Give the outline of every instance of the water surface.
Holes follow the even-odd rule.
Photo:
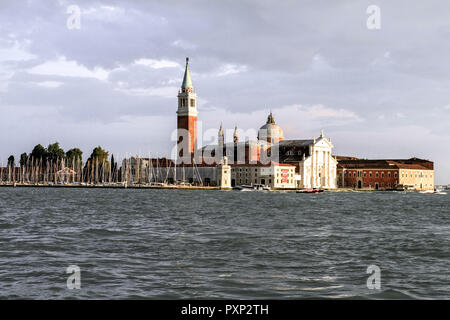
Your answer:
[[[283,299],[318,298],[450,298],[450,263],[450,195],[391,192],[326,192],[322,194],[298,194],[291,192],[273,192],[269,193],[226,191],[19,188],[0,188],[0,298],[63,299],[68,298],[91,299],[176,299],[180,298]],[[81,267],[81,290],[68,290],[66,269],[70,264]],[[367,290],[367,267],[373,264],[381,268],[381,290]]]

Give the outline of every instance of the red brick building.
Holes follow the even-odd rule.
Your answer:
[[[434,189],[434,165],[431,161],[415,158],[408,159],[382,160],[376,160],[358,159],[346,157],[337,157],[338,162],[337,173],[337,187],[342,188],[369,189],[380,190],[406,189],[423,190],[430,190]]]

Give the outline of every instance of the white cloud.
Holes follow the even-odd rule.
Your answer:
[[[325,58],[325,57],[318,53],[313,56],[311,63],[310,70],[316,73],[317,74],[328,73],[336,71],[329,63]]]
[[[134,64],[139,65],[147,66],[154,69],[167,68],[181,67],[180,64],[174,61],[167,60],[161,59],[163,60],[149,59],[142,58],[142,59],[135,60]]]
[[[335,109],[323,106],[324,105],[317,105],[309,106],[295,105],[287,107],[289,108],[293,108],[301,112],[306,114],[310,117],[315,119],[320,118],[326,118],[347,119],[356,120],[360,121],[361,119],[352,111],[340,108],[341,109]]]
[[[4,48],[0,48],[0,62],[9,61],[26,61],[31,60],[36,58],[37,57],[33,54],[29,53],[24,47],[24,45],[19,43],[18,41],[14,41],[13,43],[12,41],[12,46],[9,46]],[[7,44],[11,44],[10,40]]]
[[[28,40],[23,40],[22,42],[16,41],[18,40],[4,39],[0,38],[0,92],[6,92],[8,87],[9,81],[19,69],[15,67],[21,62],[33,60],[36,56],[27,51],[26,47],[32,43]],[[11,38],[15,38],[14,34],[7,35]]]
[[[113,22],[118,19],[125,15],[125,9],[115,6],[111,6],[101,5],[103,6],[91,7],[86,9],[82,9],[81,13],[83,18],[90,20],[97,20],[109,22]]]
[[[226,64],[222,66],[221,66],[215,75],[218,76],[224,76],[241,73],[247,71],[247,66],[243,65],[230,64]]]
[[[100,67],[96,67],[92,70],[89,69],[73,60],[68,61],[64,56],[60,56],[57,60],[44,62],[44,63],[31,68],[27,71],[32,74],[67,77],[94,78],[100,80],[106,80],[110,72]]]
[[[64,84],[62,83],[64,82],[52,81],[45,81],[41,82],[34,82],[34,84],[41,87],[50,88],[57,88]]]
[[[117,91],[133,96],[150,96],[166,98],[174,98],[174,92],[176,93],[178,89],[177,87],[172,86],[160,87],[138,88],[124,88],[123,86],[121,87],[116,88]]]
[[[181,48],[182,49],[189,50],[193,50],[197,48],[198,47],[194,44],[184,40],[174,40],[176,41],[172,42],[172,46]]]

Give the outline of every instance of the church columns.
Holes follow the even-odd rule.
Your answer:
[[[320,187],[321,183],[321,176],[319,170],[320,172],[319,167],[319,151],[316,151],[316,171],[315,169],[316,173],[316,187]]]
[[[336,179],[334,170],[336,170],[334,159],[332,158],[331,151],[332,145],[330,148],[328,144],[322,143],[317,146],[315,140],[314,143],[309,146],[309,152],[310,156],[304,163],[302,182],[303,188],[334,188],[336,184]],[[306,163],[311,166],[306,169]]]

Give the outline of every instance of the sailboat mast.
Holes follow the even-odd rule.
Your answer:
[[[157,153],[157,159],[156,157],[157,163],[156,177],[156,181],[159,182],[159,158]]]

